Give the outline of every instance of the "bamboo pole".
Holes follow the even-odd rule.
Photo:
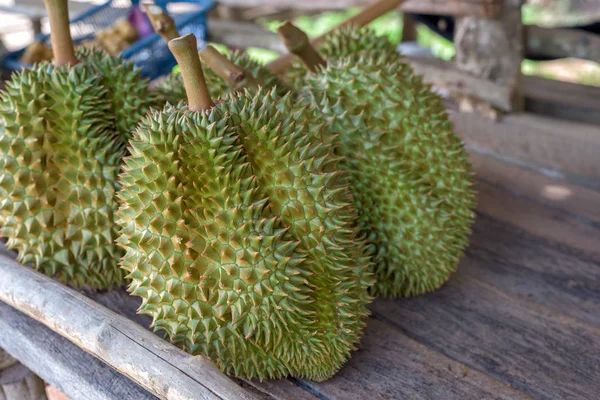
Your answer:
[[[32,269],[23,266],[5,256],[0,256],[0,300],[38,321],[112,367],[161,399],[175,400],[192,399],[236,399],[257,400],[255,396],[236,384],[221,372],[212,361],[203,356],[191,356],[128,319],[109,310],[83,295]]]
[[[358,14],[350,18],[326,33],[318,37],[311,40],[312,45],[316,45],[323,41],[332,31],[348,26],[362,27],[379,17],[395,9],[402,4],[406,0],[380,0],[366,7]],[[294,54],[288,53],[281,56],[265,66],[274,74],[279,75],[285,72],[291,65],[294,59]]]

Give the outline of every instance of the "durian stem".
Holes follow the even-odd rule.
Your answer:
[[[187,35],[173,39],[168,42],[168,47],[173,54],[180,68],[180,72],[183,78],[184,85],[188,100],[188,106],[191,111],[202,111],[212,108],[214,105],[207,87],[197,49],[197,42],[194,34],[187,34]]]
[[[208,45],[200,51],[199,55],[202,61],[214,72],[226,82],[233,89],[237,91],[246,88],[258,89],[258,83],[251,74],[236,65],[232,62],[224,55],[218,51],[212,46]]]
[[[352,25],[359,28],[368,24],[377,18],[395,9],[406,0],[380,0],[365,8],[358,14],[354,16],[320,36],[311,40],[312,45],[316,45],[323,41],[331,32],[346,26]],[[294,54],[288,53],[283,55],[266,65],[266,66],[273,74],[280,75],[286,72],[292,64],[294,59]]]
[[[288,21],[287,21],[279,27],[277,31],[281,37],[284,44],[290,53],[294,54],[300,58],[310,72],[316,72],[318,68],[326,66],[326,62],[312,45],[306,33]]]
[[[159,6],[152,4],[144,4],[144,8],[154,30],[167,42],[180,36],[174,21],[172,17],[168,14]]]
[[[50,24],[52,48],[56,65],[75,64],[79,62],[76,57],[72,38],[70,30],[70,25],[67,0],[44,0],[48,15]]]

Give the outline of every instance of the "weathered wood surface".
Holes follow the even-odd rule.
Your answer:
[[[41,379],[25,366],[20,363],[4,350],[0,347],[0,400],[47,400],[45,383]]]
[[[251,399],[255,397],[241,388],[220,372],[212,362],[204,357],[193,357],[155,336],[126,318],[109,310],[77,292],[68,288],[29,268],[24,268],[14,261],[4,256],[0,256],[0,300],[16,308],[31,317],[39,321],[86,351],[102,360],[146,389],[160,398],[177,400],[184,399]]]
[[[539,77],[529,76],[525,76],[522,81],[524,94],[526,98],[526,110],[531,112],[579,122],[600,125],[600,87],[589,86],[547,79]]]
[[[560,58],[567,58],[571,57],[585,59],[597,62],[600,62],[600,36],[593,33],[575,29],[571,29],[547,28],[535,26],[528,26],[526,29],[526,44],[529,52],[545,56]]]
[[[475,76],[489,80],[510,89],[512,109],[521,110],[524,105],[521,89],[521,65],[524,53],[523,27],[521,21],[521,6],[524,0],[504,0],[501,14],[498,20],[492,21],[486,18],[471,16],[457,18],[455,27],[454,40],[456,51],[454,62],[458,69]],[[464,98],[464,102],[468,103],[468,98]]]
[[[89,400],[148,400],[156,398],[131,380],[119,373],[90,354],[83,351],[77,346],[40,323],[0,301],[0,345],[25,364],[34,372],[67,395],[72,400],[84,399]],[[17,398],[10,398],[7,400],[17,400]]]
[[[465,139],[476,174],[478,195],[478,217],[466,255],[450,281],[438,291],[411,299],[377,300],[370,306],[372,313],[359,349],[344,368],[331,380],[319,383],[299,379],[264,382],[238,382],[245,387],[252,387],[258,399],[332,400],[361,399],[563,399],[570,398],[595,400],[600,390],[600,209],[600,171],[596,156],[600,150],[600,128],[554,120],[526,114],[507,117],[496,123],[472,114],[451,113],[457,132]],[[121,292],[93,294],[95,300],[147,327],[149,319],[134,315],[140,301]],[[32,320],[15,311],[23,320],[17,324],[5,323],[7,312],[0,306],[0,347],[5,345],[4,329],[10,325],[28,334]],[[54,340],[65,340],[57,335],[39,333],[31,336],[43,341],[35,348],[51,353],[59,348]],[[66,354],[86,354],[74,346]],[[34,370],[36,359],[32,357],[26,364]],[[36,341],[23,334],[19,340]],[[42,363],[40,373],[49,366]]]
[[[468,15],[492,18],[497,17],[501,11],[501,1],[497,0],[408,0],[399,8],[403,11],[411,13],[463,16]],[[363,7],[373,2],[373,0],[303,0],[299,1],[289,0],[219,0],[218,3],[222,5],[247,8],[256,7],[274,6],[282,9],[323,10],[345,9],[353,7]]]

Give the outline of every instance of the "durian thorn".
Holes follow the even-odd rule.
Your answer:
[[[174,21],[172,17],[168,14],[160,7],[154,4],[144,4],[144,8],[154,30],[167,42],[180,36]]]
[[[44,0],[48,15],[50,24],[51,36],[51,44],[56,65],[62,65],[69,64],[73,65],[79,62],[76,57],[72,38],[70,30],[70,25],[67,0]]]
[[[311,43],[306,33],[288,21],[285,21],[277,30],[284,44],[290,53],[294,54],[300,58],[310,72],[315,72],[319,69],[317,68],[326,66],[326,62],[317,51]]]
[[[333,28],[331,30],[320,36],[311,40],[311,44],[314,46],[323,41],[330,33],[343,27],[352,25],[360,28],[368,24],[372,21],[388,12],[393,11],[406,0],[380,0],[366,7],[359,13]],[[283,55],[266,65],[266,68],[276,75],[282,75],[290,68],[294,60],[294,54],[288,53]]]
[[[191,111],[202,111],[212,108],[214,105],[207,87],[197,49],[197,42],[194,34],[187,34],[187,35],[173,39],[168,42],[168,47],[173,54],[180,68],[180,72],[183,78],[184,85],[188,100],[188,106]]]
[[[258,83],[252,75],[235,64],[211,45],[208,45],[199,52],[200,59],[214,72],[220,77],[232,88],[237,91],[245,88],[252,89],[258,89]]]

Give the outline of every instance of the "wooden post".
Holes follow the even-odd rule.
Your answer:
[[[455,63],[458,69],[469,73],[475,76],[487,79],[497,84],[507,86],[511,94],[512,111],[522,111],[524,107],[521,79],[521,65],[524,54],[524,43],[523,26],[521,20],[521,7],[524,0],[496,0],[503,3],[502,11],[497,19],[482,18],[469,16],[456,18],[455,39],[456,52]],[[470,107],[470,99],[464,98],[465,102],[461,101],[461,110]]]

